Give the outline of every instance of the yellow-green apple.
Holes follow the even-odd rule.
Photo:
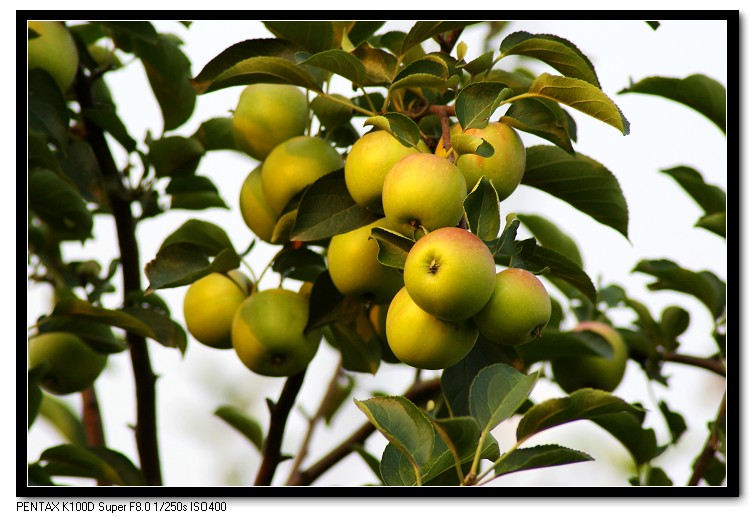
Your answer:
[[[464,177],[460,170],[448,160],[432,154],[424,153],[416,153],[405,157],[398,161],[387,173],[384,181],[382,197],[384,211],[389,223],[400,232],[407,236],[416,238],[422,235],[421,227],[429,232],[442,227],[457,226],[463,215],[463,202],[467,193]]]
[[[213,272],[197,280],[191,284],[185,294],[183,308],[187,330],[198,341],[212,348],[225,349],[231,348],[231,326],[235,312],[238,308],[250,294],[252,289],[252,283],[244,274],[237,270],[231,270],[227,275]]]
[[[253,84],[248,86],[241,92],[237,106],[232,116],[232,131],[237,147],[257,160],[263,161],[275,146],[291,138],[304,134],[308,123],[309,109],[306,95],[296,86],[280,84]]]
[[[244,221],[249,228],[261,239],[266,242],[272,243],[273,231],[277,221],[277,216],[266,200],[262,189],[261,174],[261,166],[258,166],[249,173],[242,184],[239,197],[240,210]]]
[[[362,136],[355,142],[346,158],[344,167],[346,186],[351,196],[356,203],[379,215],[383,215],[382,193],[384,180],[391,167],[403,157],[421,152],[430,153],[429,148],[420,140],[419,149],[404,146],[386,130],[376,130]]]
[[[522,139],[516,131],[505,123],[497,122],[491,122],[484,128],[467,128],[463,133],[484,139],[492,146],[494,151],[493,155],[487,158],[474,154],[464,154],[458,157],[455,163],[464,175],[468,191],[472,190],[482,176],[491,181],[501,201],[510,196],[518,186],[522,180],[526,164],[526,151]],[[460,125],[456,124],[451,129],[451,135],[462,133]],[[435,150],[441,157],[444,153],[442,141]]]
[[[39,36],[28,40],[28,69],[40,68],[48,72],[53,78],[63,92],[67,91],[73,83],[79,63],[78,52],[74,40],[67,27],[61,21],[28,21],[28,27],[36,32]]]
[[[456,321],[442,320],[423,310],[414,302],[404,286],[396,295],[389,306],[386,318],[386,333],[388,344],[395,357],[405,364],[418,368],[434,370],[447,368],[463,359],[473,347],[479,334],[472,320]]]
[[[55,331],[35,335],[28,340],[28,363],[29,371],[41,366],[42,372],[39,385],[47,391],[56,394],[68,394],[80,391],[90,386],[101,373],[107,363],[107,355],[96,352],[80,338],[72,333]]]
[[[304,370],[315,356],[322,337],[322,331],[318,329],[305,333],[309,310],[309,296],[281,288],[259,291],[253,294],[238,308],[232,323],[232,338],[233,346],[242,363],[250,370],[260,375],[277,377],[294,375]]]
[[[486,244],[470,231],[456,227],[446,227],[437,229],[422,237],[413,245],[408,254],[404,266],[404,281],[407,291],[417,305],[434,316],[446,320],[459,321],[469,319],[484,307],[492,295],[496,282],[496,266],[493,256]]]
[[[586,387],[609,391],[615,390],[621,382],[624,376],[628,355],[628,348],[620,333],[611,326],[606,323],[598,321],[584,321],[579,323],[573,328],[571,332],[591,332],[601,337],[610,344],[613,354],[611,358],[606,358],[594,355],[588,355],[553,358],[551,362],[554,377],[558,385],[568,393]]]
[[[522,345],[540,336],[541,331],[549,321],[552,309],[550,297],[544,285],[534,274],[523,269],[509,268],[497,273],[493,293],[486,305],[473,318],[481,334],[492,342],[505,345]]]
[[[371,229],[377,227],[389,227],[384,218],[352,231],[332,236],[327,252],[328,268],[334,285],[343,295],[378,304],[387,304],[404,284],[404,279],[400,270],[384,265],[377,261],[378,249],[378,244],[371,236]]]
[[[263,162],[261,176],[262,190],[270,208],[279,216],[291,199],[319,178],[342,167],[343,160],[338,152],[325,140],[317,137],[299,136],[287,140],[274,148]]]

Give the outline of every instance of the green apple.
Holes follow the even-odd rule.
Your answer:
[[[412,247],[407,255],[404,267],[404,283],[409,294],[416,304],[424,310],[441,319],[456,321],[469,319],[484,307],[492,295],[496,282],[496,266],[493,256],[486,244],[470,231],[456,227],[444,227],[433,231],[419,239]]]
[[[550,319],[552,307],[550,297],[542,282],[533,274],[526,270],[515,268],[508,268],[497,273],[493,293],[486,305],[473,318],[481,334],[492,342],[505,345],[520,345],[539,337],[542,330]]]
[[[61,21],[28,21],[28,27],[36,32],[40,36],[28,40],[28,69],[40,68],[48,72],[53,78],[63,92],[67,91],[73,83],[79,63],[78,52],[74,40],[67,27]]]
[[[391,167],[403,157],[421,152],[430,153],[429,149],[421,140],[419,146],[420,150],[413,147],[407,147],[403,145],[387,131],[377,130],[364,135],[355,142],[345,160],[345,178],[347,189],[356,203],[379,215],[383,215],[382,193],[384,180]]]
[[[277,377],[294,375],[304,370],[314,357],[318,349],[322,336],[320,329],[304,334],[309,312],[309,296],[281,288],[257,291],[241,305],[234,316],[232,326],[232,338],[233,346],[242,363],[252,371],[260,375]]]
[[[29,370],[39,367],[44,368],[39,385],[49,392],[62,395],[80,391],[90,386],[101,373],[107,363],[107,355],[98,353],[77,336],[67,332],[48,332],[30,337],[28,344],[28,364]]]
[[[264,160],[275,146],[293,137],[304,135],[308,123],[309,109],[306,95],[299,88],[292,85],[276,84],[253,84],[246,87],[240,95],[237,106],[232,116],[232,131],[237,147],[259,161]]]
[[[490,144],[494,150],[493,155],[487,158],[474,154],[465,154],[458,157],[455,163],[464,175],[468,191],[472,190],[482,176],[491,181],[501,201],[510,196],[518,186],[522,180],[526,164],[526,149],[520,136],[515,130],[506,124],[499,122],[491,122],[484,128],[468,128],[463,133],[482,138]],[[461,133],[461,127],[457,124],[451,128],[451,135]],[[442,155],[442,142],[435,152]]]
[[[263,162],[261,176],[262,190],[272,211],[279,216],[291,199],[319,178],[342,167],[344,163],[339,153],[325,140],[317,137],[299,136],[285,141],[274,148]]]
[[[272,243],[273,230],[274,230],[277,220],[276,214],[270,206],[265,197],[262,189],[261,172],[261,166],[258,166],[248,174],[241,187],[239,198],[240,209],[242,217],[247,226],[261,239],[266,242]]]
[[[334,285],[345,296],[353,297],[376,304],[385,304],[390,302],[393,297],[404,284],[404,279],[400,270],[384,265],[377,261],[378,247],[377,241],[371,238],[371,230],[375,227],[389,227],[384,217],[370,224],[349,232],[333,236],[328,247],[327,255],[329,272]]]
[[[398,161],[387,173],[384,181],[382,198],[385,215],[392,226],[405,235],[416,238],[422,235],[421,227],[429,232],[442,227],[457,226],[463,215],[463,202],[467,193],[464,177],[460,170],[448,160],[432,154],[416,153],[405,157]]]
[[[386,333],[388,344],[395,357],[405,364],[418,368],[434,370],[448,368],[461,360],[470,352],[480,334],[471,319],[457,322],[442,320],[424,311],[413,301],[405,287],[396,294],[389,306],[386,318]]]
[[[610,325],[597,321],[586,321],[578,323],[571,332],[591,332],[600,336],[608,342],[613,350],[613,356],[609,359],[592,355],[554,358],[551,362],[554,377],[559,386],[567,393],[583,388],[593,388],[611,392],[616,389],[623,379],[628,357],[628,348],[620,333]]]
[[[246,300],[252,289],[252,282],[238,270],[228,271],[228,276],[220,273],[211,273],[193,282],[186,292],[183,305],[184,316],[188,332],[198,341],[212,348],[225,349],[231,348],[231,328],[234,315],[239,306]]]

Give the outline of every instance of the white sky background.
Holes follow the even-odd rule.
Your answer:
[[[601,162],[617,176],[629,204],[631,245],[619,234],[544,193],[524,186],[502,203],[502,212],[538,213],[554,221],[575,238],[582,249],[586,272],[595,281],[624,284],[629,295],[644,301],[658,317],[662,308],[674,302],[692,312],[692,325],[682,337],[682,352],[700,356],[716,352],[708,336],[713,326],[707,310],[694,299],[667,291],[649,293],[644,287],[653,277],[628,273],[641,258],[668,258],[694,271],[708,269],[727,280],[725,241],[705,230],[692,228],[702,210],[667,176],[657,171],[677,165],[692,165],[710,182],[727,190],[726,138],[711,122],[681,105],[659,98],[640,94],[615,95],[630,82],[652,75],[679,77],[701,72],[727,85],[724,23],[664,22],[656,32],[641,22],[542,22],[520,21],[506,29],[559,35],[575,43],[592,61],[605,92],[617,103],[631,124],[630,136],[622,136],[617,130],[572,110],[579,128],[576,150]],[[283,379],[265,379],[245,370],[232,351],[216,351],[192,341],[185,357],[152,343],[150,347],[158,382],[160,440],[164,481],[170,485],[248,484],[256,472],[260,457],[237,433],[211,414],[218,405],[232,403],[245,407],[267,425],[264,396],[277,398]],[[723,386],[712,375],[684,366],[667,368],[673,379],[670,391],[658,386],[649,395],[642,374],[632,367],[616,394],[653,408],[652,395],[685,415],[689,428],[680,446],[660,457],[658,462],[677,484],[684,484],[690,472],[689,464],[706,437],[705,422],[714,416]],[[197,172],[213,179],[231,210],[175,211],[147,221],[140,226],[141,262],[152,259],[163,239],[187,219],[195,217],[212,221],[224,227],[239,251],[253,238],[238,213],[238,189],[256,161],[238,153],[213,151],[204,157]],[[624,485],[629,474],[609,464],[629,465],[629,457],[614,440],[593,426],[576,423],[543,433],[543,443],[560,443],[592,454],[599,461],[506,476],[500,485]],[[131,370],[126,353],[112,358],[106,374],[96,385],[103,409],[109,446],[137,459],[131,430],[134,415]],[[161,116],[139,62],[107,76],[120,114],[135,139],[142,141],[148,128],[156,136],[162,129]],[[229,45],[245,39],[269,36],[258,22],[196,22],[188,30],[173,22],[156,23],[158,30],[174,32],[182,38],[195,76],[209,60]],[[337,357],[330,347],[323,343],[306,379],[298,404],[308,413],[314,412]],[[242,86],[199,96],[193,118],[172,134],[190,135],[201,122],[234,109]],[[363,422],[363,415],[348,403],[330,430],[319,426],[310,449],[310,460],[316,460]],[[359,373],[360,389],[353,395],[364,400],[374,388],[398,393],[411,383],[412,372],[398,367],[382,366],[376,377]],[[323,484],[362,484],[376,481],[355,455],[318,480]],[[111,220],[98,218],[96,229],[101,260],[104,265],[118,253]],[[60,441],[39,420],[31,431],[28,459],[35,460],[43,449]],[[27,324],[49,309],[43,289],[29,289]],[[287,428],[284,451],[295,453],[304,422],[294,413]],[[183,322],[181,305],[186,287],[158,292],[171,304],[174,319]],[[258,245],[250,257],[258,273],[275,251],[274,247]],[[479,55],[479,31],[468,29],[461,38],[469,45],[468,57]],[[533,395],[539,400],[563,394],[544,380]],[[667,440],[661,418],[651,414],[646,421],[656,428],[660,444]],[[82,250],[71,247],[66,259],[92,257],[92,242]],[[511,442],[512,430],[504,425],[496,434],[503,449]],[[368,448],[379,457],[385,442],[376,434],[368,442]],[[619,323],[629,323],[633,314],[619,310],[609,313]],[[522,134],[527,145],[547,143],[531,135]],[[288,464],[279,466],[277,484],[285,480]],[[272,287],[278,279],[269,274],[262,283]],[[406,31],[410,22],[396,26]],[[508,68],[510,57],[499,64]]]

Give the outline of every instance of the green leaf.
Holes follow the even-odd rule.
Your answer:
[[[221,419],[248,439],[250,443],[254,445],[258,451],[262,451],[264,439],[264,434],[262,428],[258,422],[233,406],[225,405],[218,407],[213,414]]]
[[[458,417],[444,418],[433,420],[433,424],[437,434],[447,446],[453,457],[456,464],[460,464],[474,457],[482,432],[477,420],[475,418],[467,416]]]
[[[703,474],[703,479],[711,486],[722,486],[727,474],[726,469],[726,463],[719,458],[713,455]]]
[[[377,373],[382,358],[382,349],[374,330],[364,314],[361,320],[361,325],[356,321],[345,322],[340,320],[330,324],[329,329],[330,333],[328,341],[341,352],[342,367],[348,371],[373,374]]]
[[[525,363],[530,365],[540,361],[549,360],[561,357],[572,357],[590,355],[609,359],[613,357],[613,347],[604,339],[593,332],[546,332],[538,339],[517,347],[518,352]]]
[[[528,410],[520,421],[516,433],[517,440],[521,441],[547,429],[581,419],[589,419],[599,416],[624,411],[637,411],[636,407],[629,404],[623,400],[606,392],[589,388],[585,388],[576,391],[563,398],[551,399],[535,405]]]
[[[415,87],[424,88],[443,88],[449,86],[449,72],[448,67],[445,62],[439,59],[429,57],[416,60],[412,62],[399,71],[394,78],[389,89],[392,91],[402,88],[411,88]]]
[[[675,445],[686,431],[688,429],[684,418],[680,413],[672,411],[668,406],[665,401],[659,401],[659,406],[667,425],[671,435],[671,443]]]
[[[346,383],[336,382],[328,393],[327,398],[322,407],[322,415],[327,425],[330,425],[332,418],[342,406],[352,392],[356,384],[353,375],[346,375]],[[379,469],[372,469],[379,477]],[[367,462],[367,457],[363,457]]]
[[[321,92],[318,82],[307,70],[295,62],[295,53],[301,49],[288,41],[277,39],[253,39],[234,44],[209,61],[196,77],[192,81],[193,86],[198,95],[233,86],[260,83],[290,84],[303,87],[317,92]]]
[[[554,223],[541,215],[516,213],[516,216],[530,231],[541,245],[559,253],[570,260],[579,267],[583,266],[580,250],[573,238],[565,233]]]
[[[399,141],[403,146],[416,148],[421,138],[421,133],[416,123],[407,116],[400,113],[386,113],[382,115],[370,117],[364,122],[364,126],[372,125],[386,131]]]
[[[378,243],[378,251],[377,260],[383,265],[399,269],[403,269],[406,258],[415,241],[412,240],[397,232],[384,228],[376,227],[371,229],[371,237]]]
[[[500,236],[493,249],[494,255],[498,255],[513,256],[517,254],[521,251],[521,247],[518,245],[518,241],[515,240],[520,223],[515,214],[509,214],[506,219],[507,221],[503,231]]]
[[[184,354],[187,346],[187,338],[186,333],[182,326],[170,319],[169,315],[151,308],[141,307],[125,307],[121,311],[138,319],[152,330],[155,340],[166,347],[177,348]]]
[[[673,486],[673,483],[664,470],[659,467],[651,467],[648,473],[645,481],[644,486]]]
[[[362,227],[378,219],[378,217],[355,203],[347,189],[343,169],[339,169],[318,179],[304,191],[290,236],[290,240],[301,241],[311,241],[324,239]]]
[[[136,141],[129,135],[128,130],[117,114],[114,107],[106,105],[100,104],[83,109],[81,113],[84,118],[115,138],[128,153],[132,152],[136,150]]]
[[[706,183],[700,173],[692,168],[684,166],[679,166],[660,171],[670,176],[691,196],[704,211],[705,214],[695,225],[705,228],[725,238],[726,234],[726,193],[718,186]]]
[[[80,300],[73,297],[63,298],[58,301],[49,317],[74,317],[105,325],[112,326],[131,332],[141,336],[156,339],[155,335],[151,328],[140,320],[129,314],[123,310],[112,310],[94,306],[84,300]]]
[[[628,238],[628,211],[627,204],[619,184],[613,174],[602,165],[593,159],[578,153],[574,157],[558,147],[541,145],[527,148],[526,167],[522,183],[548,193],[566,202],[599,222],[616,230],[624,236]]]
[[[527,399],[538,379],[538,372],[525,376],[514,368],[504,364],[493,364],[481,370],[472,382],[469,394],[469,403],[470,413],[484,431],[490,431],[503,421],[511,417],[515,412]]]
[[[646,464],[663,452],[658,446],[655,431],[651,428],[643,428],[644,413],[623,411],[591,418],[590,419],[612,435],[628,450],[637,466]]]
[[[413,47],[437,35],[454,30],[461,29],[465,27],[480,22],[476,21],[418,21],[411,28],[403,41],[400,53],[405,54]]]
[[[88,142],[81,140],[71,142],[68,147],[66,155],[59,160],[55,158],[55,167],[50,170],[58,170],[62,168],[64,175],[75,183],[81,195],[86,201],[97,203],[101,210],[109,211],[109,204],[100,168],[91,146]]]
[[[145,482],[142,474],[136,466],[124,455],[116,451],[100,447],[82,447],[74,445],[61,445],[45,450],[40,457],[43,473],[47,476],[65,476],[91,478],[122,486],[143,486]]]
[[[462,133],[453,133],[450,138],[452,147],[458,156],[466,154],[475,154],[487,158],[491,157],[494,153],[494,149],[492,145],[482,138],[474,135]]]
[[[386,396],[382,397],[376,397],[362,401],[354,400],[360,410],[366,414],[368,418],[382,434],[410,460],[417,470],[428,462],[431,456],[435,439],[435,431],[429,418],[407,398],[398,396],[394,397]]]
[[[47,420],[69,443],[80,446],[87,446],[87,441],[86,432],[79,416],[64,402],[56,397],[45,394],[43,394],[39,408],[39,414]]]
[[[492,50],[488,50],[470,61],[459,67],[469,72],[472,77],[473,77],[490,69],[493,63],[494,51]]]
[[[521,55],[541,60],[556,69],[565,76],[580,79],[598,88],[601,87],[594,68],[589,59],[571,42],[558,36],[547,34],[533,34],[523,31],[519,31],[509,34],[501,43],[499,49],[502,56]]]
[[[205,221],[194,219],[190,219],[183,224],[163,241],[160,250],[176,244],[188,244],[195,245],[207,255],[212,256],[217,256],[224,250],[229,249],[233,250],[233,245],[225,231],[219,225]]]
[[[570,134],[570,120],[568,115],[558,103],[547,99],[535,98],[524,98],[512,103],[506,113],[499,121],[522,131],[533,134],[551,142],[563,149],[571,155],[575,155]]]
[[[28,71],[28,116],[29,130],[43,134],[60,149],[65,151],[68,143],[68,125],[69,117],[64,96],[57,84],[49,73],[41,69],[33,69]]]
[[[343,32],[343,27],[340,22],[328,21],[300,21],[286,20],[284,21],[264,21],[263,23],[270,32],[281,39],[288,40],[294,43],[309,52],[315,53],[324,51],[340,46],[341,39]]]
[[[172,178],[166,189],[166,193],[171,195],[171,209],[178,209],[201,210],[212,207],[229,209],[229,208],[219,194],[217,189],[211,180],[204,176],[192,176],[177,176]]]
[[[636,83],[630,82],[629,86],[621,90],[618,94],[629,93],[638,93],[654,95],[669,99],[680,103],[698,112],[716,124],[722,132],[726,133],[726,88],[716,80],[701,74],[694,74],[682,79],[657,76],[645,78]]]
[[[470,128],[484,128],[495,111],[506,98],[510,97],[512,93],[505,83],[490,81],[471,83],[460,90],[455,101],[455,113],[463,130]]]
[[[367,79],[367,72],[364,64],[356,57],[351,53],[338,49],[332,49],[323,51],[308,57],[299,63],[302,64],[318,67],[348,79],[355,85],[359,87],[364,86]]]
[[[719,212],[717,213],[703,216],[696,222],[695,226],[706,229],[722,237],[726,238],[726,216],[725,212]]]
[[[673,350],[679,347],[677,339],[688,327],[690,322],[690,316],[689,312],[682,308],[677,306],[667,306],[661,314],[660,327],[664,340],[664,345],[667,350]]]
[[[188,243],[179,243],[161,247],[154,259],[146,264],[145,271],[150,284],[146,292],[150,293],[158,289],[188,285],[212,272],[225,272],[239,267],[240,259],[236,252],[227,248],[219,252],[211,264],[208,258],[208,254],[199,246]]]
[[[38,326],[40,333],[45,332],[67,332],[75,334],[83,340],[94,350],[100,353],[107,354],[118,353],[126,350],[126,346],[123,340],[115,337],[110,326],[105,324],[99,323],[75,315],[70,317],[66,316],[50,316],[41,321]]]
[[[649,25],[653,30],[657,30],[660,25],[661,24],[657,21],[646,21],[645,23]]]
[[[556,76],[544,73],[535,79],[527,95],[540,97],[564,104],[595,118],[619,130],[625,135],[629,134],[629,123],[615,103],[597,87],[583,80],[569,77]]]
[[[152,23],[144,21],[93,21],[91,23],[105,27],[116,34],[127,35],[144,41],[151,44],[158,44],[159,40],[159,36]]]
[[[366,80],[364,86],[386,86],[390,84],[393,79],[398,62],[395,56],[381,49],[374,47],[366,42],[362,42],[351,53],[363,63],[366,73]],[[368,106],[361,106],[367,109]]]
[[[308,282],[314,282],[317,278],[326,268],[324,256],[306,247],[294,248],[288,247],[284,247],[275,257],[273,262],[272,269],[283,277]]]
[[[464,213],[468,228],[483,241],[489,241],[497,238],[500,227],[500,200],[491,180],[480,178],[474,188],[466,197],[463,203],[464,209]]]
[[[340,320],[346,320],[353,318],[353,314],[364,304],[355,299],[345,297],[334,285],[327,269],[318,276],[313,285],[310,294],[308,321],[305,331],[306,334],[315,329]]]
[[[150,145],[148,156],[149,162],[154,166],[156,177],[190,176],[194,174],[205,151],[204,147],[197,139],[174,135],[153,141]]]
[[[28,190],[29,210],[35,214],[54,231],[59,239],[74,239],[83,241],[90,237],[93,226],[93,217],[76,187],[64,177],[48,169],[36,169],[29,172],[28,183]]]
[[[664,259],[656,260],[642,260],[634,267],[633,272],[640,272],[657,277],[657,281],[647,286],[650,290],[673,290],[692,295],[703,303],[709,310],[714,319],[718,319],[723,313],[726,305],[726,284],[710,271],[695,272],[682,268],[672,261]]]
[[[232,117],[215,117],[201,123],[197,130],[191,138],[198,141],[206,151],[215,150],[238,150],[233,136],[232,121]]]
[[[540,445],[533,447],[515,449],[508,454],[502,457],[504,461],[497,462],[495,467],[496,477],[515,472],[519,472],[532,469],[570,464],[587,461],[592,461],[595,459],[585,453],[558,445],[552,445]]]

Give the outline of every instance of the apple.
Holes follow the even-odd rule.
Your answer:
[[[417,148],[404,146],[386,130],[377,130],[364,135],[355,142],[345,160],[345,180],[348,191],[356,203],[379,215],[383,215],[382,193],[384,180],[391,167],[403,157],[420,152]],[[419,148],[426,153],[430,152],[424,142],[420,141]]]
[[[496,282],[496,266],[493,256],[486,244],[470,231],[456,227],[444,227],[433,231],[419,239],[412,247],[407,255],[404,267],[404,281],[407,290],[413,301],[424,310],[441,319],[456,321],[469,319],[484,307],[492,295]]]
[[[309,296],[281,288],[277,288],[255,292],[238,309],[233,319],[232,328],[232,344],[239,358],[248,369],[260,375],[277,377],[294,375],[304,370],[314,357],[318,349],[322,336],[322,331],[318,329],[305,334],[309,311]]]
[[[317,137],[299,136],[287,140],[274,148],[263,162],[261,174],[262,190],[272,211],[279,216],[291,199],[319,178],[342,167],[344,163],[339,153],[325,140]]]
[[[73,83],[79,63],[78,52],[74,40],[67,27],[61,21],[28,21],[28,27],[40,35],[28,41],[28,69],[40,68],[48,72],[53,78],[63,92],[67,91]]]
[[[410,237],[417,238],[422,235],[421,227],[429,232],[442,227],[457,226],[463,215],[463,202],[467,193],[464,176],[458,168],[448,160],[432,154],[416,153],[405,157],[398,161],[387,173],[384,181],[382,198],[384,211],[389,223],[400,232]]]
[[[29,370],[39,367],[44,368],[39,385],[47,391],[56,394],[63,395],[80,391],[90,386],[101,373],[107,363],[107,355],[96,352],[80,338],[72,333],[64,332],[48,332],[32,336],[28,342],[28,364]]]
[[[244,274],[237,270],[232,270],[226,275],[213,272],[193,282],[186,292],[183,305],[184,316],[187,328],[190,334],[201,343],[210,347],[220,349],[228,349],[232,347],[231,336],[231,328],[234,315],[239,306],[246,300],[252,289],[252,283]]]
[[[624,375],[629,353],[628,348],[621,334],[611,326],[603,322],[595,321],[585,321],[578,323],[571,332],[592,332],[604,338],[611,346],[613,350],[613,356],[609,359],[592,355],[555,358],[551,360],[553,374],[557,383],[565,392],[569,393],[582,388],[593,388],[608,391],[614,391],[622,381]]]
[[[456,321],[442,320],[423,310],[413,301],[405,286],[396,295],[390,303],[386,317],[386,334],[389,347],[397,359],[406,364],[418,368],[434,370],[447,368],[462,360],[471,350],[475,343],[479,334],[472,320]]]
[[[232,116],[232,130],[234,139],[238,148],[258,160],[263,161],[275,146],[293,137],[304,135],[309,119],[309,109],[306,95],[297,86],[281,84],[253,84],[248,86],[241,92],[237,106]]]
[[[550,296],[541,281],[532,273],[523,269],[509,268],[497,273],[493,293],[486,305],[473,318],[481,334],[489,340],[501,345],[521,345],[538,337],[550,318],[552,308]]]
[[[273,243],[272,236],[277,220],[277,215],[270,206],[264,195],[262,188],[261,173],[261,166],[258,166],[248,174],[241,187],[239,198],[240,211],[243,219],[247,226],[262,240],[269,243]]]
[[[467,128],[463,133],[482,138],[494,148],[494,154],[487,158],[474,154],[465,154],[458,157],[455,163],[464,175],[468,191],[472,190],[482,176],[491,181],[498,194],[500,202],[510,196],[518,186],[522,180],[526,164],[526,150],[522,140],[518,133],[505,123],[497,122],[491,122],[484,128]],[[457,124],[451,127],[451,135],[461,133],[461,126]],[[443,153],[442,141],[436,149],[437,154]]]
[[[343,295],[358,298],[363,301],[378,304],[387,304],[404,284],[404,279],[400,270],[384,265],[377,261],[378,247],[377,241],[371,238],[371,230],[375,227],[389,227],[385,218],[383,218],[355,230],[333,236],[328,247],[327,256],[329,272],[334,285]]]

